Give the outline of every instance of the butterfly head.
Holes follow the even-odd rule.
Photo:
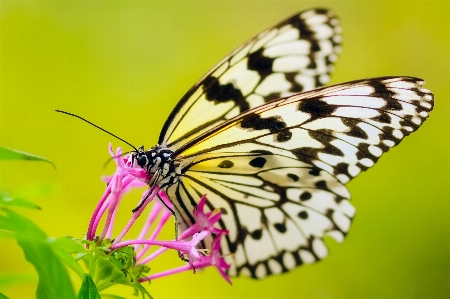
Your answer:
[[[148,159],[143,145],[138,148],[138,149],[133,155],[133,161],[136,161],[137,165],[143,168],[147,165],[148,165]]]
[[[137,151],[133,155],[133,159],[136,166],[145,169],[149,174],[153,176],[157,172],[161,179],[171,176],[171,177],[175,176],[176,170],[178,163],[172,158],[174,151],[170,148],[163,146],[157,145],[148,150],[144,150],[144,146],[139,147]]]

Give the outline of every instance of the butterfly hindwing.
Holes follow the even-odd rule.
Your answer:
[[[174,157],[181,161],[179,182],[165,189],[173,201],[179,220],[187,226],[193,222],[192,210],[199,195],[207,194],[209,209],[220,208],[224,212],[220,225],[231,232],[222,246],[223,254],[232,253],[226,260],[231,263],[230,275],[244,273],[258,278],[275,273],[287,271],[298,265],[319,260],[328,254],[322,239],[328,234],[340,242],[349,229],[354,210],[348,201],[350,196],[344,184],[374,164],[382,154],[397,144],[406,136],[417,129],[426,119],[433,106],[433,94],[422,87],[422,79],[407,77],[385,77],[350,82],[298,94],[270,102],[242,113],[198,136],[175,151]]]
[[[301,264],[314,262],[327,256],[328,251],[322,240],[325,235],[329,235],[338,241],[342,241],[348,230],[355,210],[348,201],[349,195],[347,190],[336,178],[324,171],[296,159],[283,156],[256,152],[251,154],[204,155],[200,157],[185,175],[179,184],[168,187],[166,191],[171,198],[183,198],[174,203],[180,221],[189,226],[193,221],[193,217],[183,212],[192,210],[195,203],[186,198],[198,198],[198,194],[207,194],[209,210],[220,208],[223,213],[219,224],[230,231],[222,245],[222,252],[230,266],[229,275],[245,274],[257,278],[288,271]]]
[[[232,52],[220,62],[191,88],[174,109],[165,124],[158,143],[175,149],[218,124],[254,107],[261,105],[268,101],[299,92],[313,89],[328,83],[332,65],[340,51],[341,36],[339,23],[335,15],[330,11],[322,9],[312,9],[300,13],[264,31],[258,35],[250,39]]]

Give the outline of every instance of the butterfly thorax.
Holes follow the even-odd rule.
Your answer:
[[[179,162],[173,159],[173,155],[174,151],[169,148],[164,146],[156,145],[149,150],[145,151],[142,145],[134,155],[134,158],[136,165],[144,169],[155,179],[150,180],[161,187],[166,185],[176,183],[177,179],[177,169],[179,166]]]

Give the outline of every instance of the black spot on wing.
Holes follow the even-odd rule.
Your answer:
[[[316,119],[317,118],[330,116],[331,114],[335,112],[338,107],[336,106],[330,105],[325,102],[324,102],[319,99],[305,99],[307,100],[300,101],[297,109],[300,111],[310,114],[312,119]]]
[[[356,153],[356,157],[360,160],[364,158],[368,158],[372,160],[375,163],[378,159],[379,158],[372,154],[371,155],[369,148],[372,145],[365,143],[361,143],[358,145],[358,149],[359,149]]]
[[[250,166],[257,168],[263,168],[265,164],[268,161],[264,158],[262,157],[259,157],[252,159],[249,163]]]
[[[385,109],[393,111],[399,111],[403,110],[403,108],[400,102],[400,101],[392,99],[387,99],[386,101],[386,105],[382,108]]]
[[[325,58],[324,56],[325,64],[327,65],[331,65],[335,62],[331,60],[330,57],[331,56],[326,56]],[[333,42],[334,45],[338,45],[338,43],[335,43]]]
[[[315,61],[316,60],[311,59],[309,64],[307,66],[308,69],[314,69],[314,71],[317,67],[317,65]]]
[[[286,142],[292,138],[292,134],[289,130],[285,129],[287,126],[283,119],[279,116],[274,116],[263,118],[257,114],[250,114],[244,118],[244,120],[240,123],[240,127],[244,129],[259,130],[268,130],[272,133],[279,133],[274,136],[275,141],[280,142]]]
[[[314,53],[320,51],[320,47],[316,37],[314,31],[311,30],[310,26],[306,23],[304,19],[303,19],[299,17],[295,18],[291,21],[291,25],[299,31],[299,39],[306,40],[310,42],[311,46],[310,45],[311,53]]]
[[[344,119],[346,118],[341,119],[344,125],[351,129],[348,131],[343,133],[349,136],[358,138],[366,140],[370,138],[369,137],[365,131],[358,126],[358,125],[361,121],[357,119],[350,118]]]
[[[334,170],[333,172],[335,175],[340,174],[344,174],[349,177],[353,177],[354,176],[350,175],[348,168],[349,168],[349,164],[344,162],[340,162],[342,163],[338,163],[334,166]]]
[[[386,103],[382,110],[401,111],[403,108],[401,104],[398,100],[391,98],[397,94],[393,91],[388,89],[386,85],[381,81],[376,80],[372,80],[368,85],[374,88],[374,92],[371,93],[371,96],[380,97],[385,99]]]
[[[224,160],[222,161],[218,164],[219,169],[220,168],[231,168],[235,165],[234,164],[232,161],[228,160]]]
[[[237,247],[238,243],[236,242],[228,242],[228,246],[230,251],[230,253],[235,253],[237,251]],[[240,238],[238,239],[243,241],[242,242],[245,240],[246,236],[247,235],[243,236],[241,233],[239,236]]]
[[[319,176],[320,174],[321,169],[315,166],[313,166],[308,173],[313,176]]]
[[[306,24],[305,20],[299,17],[298,17],[291,19],[291,25],[299,31],[300,35],[300,39],[306,39],[310,40],[314,34],[314,32],[310,29],[309,25]]]
[[[316,75],[312,78],[314,78],[314,82],[315,86],[319,86],[318,87],[323,85],[321,82],[321,78],[320,80],[321,76],[320,75]]]
[[[385,98],[394,96],[396,94],[395,92],[388,89],[386,85],[382,81],[378,80],[371,80],[366,84],[370,86],[375,90],[371,93],[371,96],[380,97]]]
[[[293,181],[295,182],[299,181],[299,177],[297,175],[290,173],[288,173],[287,176],[289,178]]]
[[[306,201],[312,198],[312,194],[309,192],[306,191],[304,192],[300,195],[300,200],[302,201]]]
[[[335,138],[333,135],[333,131],[329,129],[319,129],[315,130],[312,130],[308,131],[308,135],[315,140],[316,140],[322,143],[323,144],[329,143],[335,139]]]
[[[380,115],[375,117],[372,117],[371,119],[378,122],[388,124],[392,123],[392,121],[391,117],[388,113],[380,112]]]
[[[326,185],[326,181],[322,180],[317,182],[316,181],[315,186],[319,189],[329,191],[328,187]]]
[[[298,29],[299,33],[299,39],[305,40],[310,43],[310,53],[308,56],[311,62],[307,66],[307,68],[313,70],[317,70],[316,53],[322,51],[319,41],[318,37],[308,24],[301,18],[297,18],[292,22],[292,26]],[[326,65],[330,65],[334,62],[332,62],[327,55],[326,57],[320,57],[320,59],[325,59]],[[334,48],[336,46],[340,43],[331,39],[329,40]],[[319,14],[327,14],[327,12],[317,10],[316,13]],[[316,86],[322,86],[323,84],[317,81]],[[329,24],[326,25],[330,26]]]
[[[284,142],[289,141],[292,137],[292,132],[288,130],[284,130],[273,136],[275,137],[275,141],[280,142]]]
[[[257,72],[261,77],[261,79],[263,79],[269,75],[273,73],[272,68],[274,59],[272,58],[267,57],[263,55],[264,48],[262,48],[252,53],[248,56],[248,61],[247,66],[249,70],[253,70]]]
[[[290,89],[289,90],[290,92],[294,92],[296,93],[301,92],[304,90],[304,86],[297,82],[295,78],[298,74],[297,72],[290,72],[292,73],[287,73],[285,74],[285,78],[291,85]]]
[[[394,128],[388,126],[384,126],[386,127],[383,127],[381,132],[378,135],[381,141],[382,140],[389,140],[393,142],[394,142],[395,145],[399,143],[401,141],[399,140],[393,136],[393,134]]]
[[[311,41],[311,46],[310,48],[312,53],[318,52],[322,49],[321,48],[318,42],[314,40]]]
[[[302,211],[298,213],[298,217],[302,219],[307,219],[308,217],[308,213],[306,211]]]
[[[281,233],[285,233],[287,230],[287,228],[285,224],[283,223],[276,223],[275,222],[274,227],[277,231]]]
[[[245,129],[262,130],[268,129],[271,133],[274,133],[287,127],[285,122],[280,118],[282,117],[274,117],[274,116],[266,118],[262,118],[260,115],[256,114],[250,114],[241,122],[240,126]]]
[[[322,147],[318,148],[307,147],[303,147],[292,149],[291,152],[301,161],[311,164],[313,160],[320,160],[318,156],[319,153],[324,153],[342,157],[344,156],[344,153],[338,148],[331,144],[335,137],[331,136],[332,132],[328,129],[321,129],[323,130],[309,131],[308,133],[310,137],[322,143]]]
[[[418,129],[420,125],[417,124],[412,121],[412,119],[416,116],[410,115],[405,115],[401,121],[399,121],[399,124],[403,127],[400,129],[403,133],[404,131],[404,135],[407,136],[412,132],[405,130],[404,127],[412,127],[414,131]],[[416,113],[419,113],[418,110],[419,109],[416,109]]]
[[[250,107],[243,96],[241,91],[233,86],[233,84],[229,83],[222,85],[217,78],[209,75],[202,83],[204,92],[207,100],[219,103],[223,103],[231,101],[235,103],[239,108],[241,112],[248,110]]]
[[[262,229],[258,229],[254,231],[249,235],[254,239],[257,240],[260,240],[262,236]]]
[[[309,147],[299,147],[301,148],[292,149],[291,152],[295,155],[297,159],[301,161],[309,164],[313,164],[313,160],[317,159],[317,155],[319,151],[318,149]]]

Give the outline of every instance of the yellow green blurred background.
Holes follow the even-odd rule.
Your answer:
[[[48,164],[36,162],[0,162],[0,189],[16,190],[44,184],[51,186],[51,193],[38,195],[28,192],[27,197],[41,206],[43,211],[23,212],[40,225],[51,236],[69,235],[81,238],[85,232],[92,212],[105,187],[99,175],[112,172],[115,167],[101,168],[108,158],[107,143],[130,150],[125,144],[80,121],[54,112],[57,108],[81,115],[136,145],[154,146],[166,118],[182,95],[211,67],[230,51],[251,36],[298,11],[313,7],[325,7],[334,10],[341,20],[344,39],[343,50],[332,78],[332,83],[385,75],[405,75],[421,77],[435,94],[435,110],[422,128],[381,159],[378,165],[348,184],[358,214],[347,240],[341,245],[327,239],[331,252],[329,257],[318,264],[300,267],[291,273],[258,281],[243,277],[235,278],[231,287],[212,268],[194,275],[190,272],[153,281],[148,289],[155,298],[396,298],[450,298],[450,167],[449,163],[450,127],[450,1],[58,1],[10,1],[0,0],[0,145],[29,152],[49,158],[57,165],[56,171]],[[35,273],[13,240],[0,240],[0,273]],[[11,298],[34,298],[36,281],[0,290]],[[150,265],[156,271],[181,264],[174,253]],[[139,199],[138,194],[128,197],[122,221],[126,220]],[[118,288],[115,294],[130,295],[130,290]],[[170,228],[162,237],[172,238],[174,232]]]

